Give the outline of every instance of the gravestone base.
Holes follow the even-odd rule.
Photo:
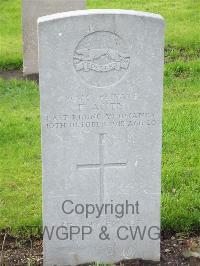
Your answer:
[[[40,74],[36,73],[35,74],[23,75],[26,79],[34,81],[38,83],[39,83],[39,75]]]

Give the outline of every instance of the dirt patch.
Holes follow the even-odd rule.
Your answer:
[[[120,266],[147,266],[158,265],[165,266],[169,265],[174,266],[200,266],[200,258],[197,258],[198,253],[200,257],[200,236],[190,237],[178,234],[177,235],[161,241],[161,262],[157,263],[149,261],[135,260],[129,260],[120,262],[115,265]],[[13,265],[21,265],[19,266],[28,265],[43,265],[42,250],[42,239],[35,238],[23,240],[25,239],[13,238],[1,233],[0,238],[0,246],[1,250],[0,263],[2,266]]]
[[[32,80],[37,82],[38,84],[39,80],[39,76],[38,74],[34,74],[30,75],[24,77],[23,74],[24,73],[20,70],[16,70],[2,71],[0,69],[0,78],[2,78],[6,80],[16,79],[23,80]]]
[[[14,70],[10,71],[0,71],[0,78],[7,79],[5,80],[14,79],[23,79],[23,75],[22,71],[18,70]]]
[[[198,60],[199,56],[200,50],[199,48],[194,49],[188,48],[184,48],[168,45],[169,46],[165,47],[165,63],[169,63],[179,61],[187,62],[189,61]]]
[[[0,259],[0,265],[4,266],[17,265],[21,266],[26,265],[43,265],[42,262],[42,240],[40,239],[29,239],[27,240],[8,237],[3,236],[5,237],[1,236],[0,241],[0,247],[2,247]]]

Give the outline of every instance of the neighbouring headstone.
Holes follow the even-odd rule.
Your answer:
[[[37,20],[39,17],[56,13],[69,11],[76,10],[85,9],[86,5],[86,0],[22,0],[22,17],[23,39],[23,73],[25,76],[34,74],[38,74],[38,49],[37,28]]]
[[[118,10],[92,10],[90,11],[75,11],[47,16],[39,19],[39,57],[42,129],[43,177],[43,214],[44,236],[44,265],[75,265],[95,261],[108,263],[122,260],[139,258],[156,261],[160,259],[160,242],[159,238],[160,218],[160,187],[161,165],[162,109],[164,25],[162,16],[141,12]]]

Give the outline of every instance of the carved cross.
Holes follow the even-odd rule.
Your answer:
[[[99,134],[99,163],[95,164],[77,164],[77,168],[80,169],[99,169],[100,173],[100,200],[101,204],[103,202],[104,194],[104,169],[107,168],[114,168],[119,167],[117,168],[126,167],[128,163],[129,162],[113,163],[105,163],[104,160],[104,133],[100,133],[102,134]]]

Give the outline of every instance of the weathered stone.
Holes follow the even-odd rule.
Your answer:
[[[69,11],[76,10],[85,9],[86,4],[86,0],[22,0],[22,17],[23,39],[23,72],[24,76],[38,73],[38,50],[37,27],[37,19],[42,16],[49,15],[56,13]]]
[[[44,265],[75,265],[93,261],[106,262],[116,262],[121,260],[141,258],[141,259],[157,261],[160,256],[160,243],[158,235],[160,224],[160,185],[161,163],[162,112],[163,63],[163,19],[158,15],[132,11],[114,10],[91,10],[70,12],[39,18],[39,45],[40,79],[43,156],[43,224],[50,230],[54,227],[51,241],[44,233]],[[106,226],[109,239],[103,240],[105,236],[103,226]],[[70,229],[77,234],[70,237]],[[102,207],[102,215],[97,211]],[[68,238],[63,241],[59,238]]]

